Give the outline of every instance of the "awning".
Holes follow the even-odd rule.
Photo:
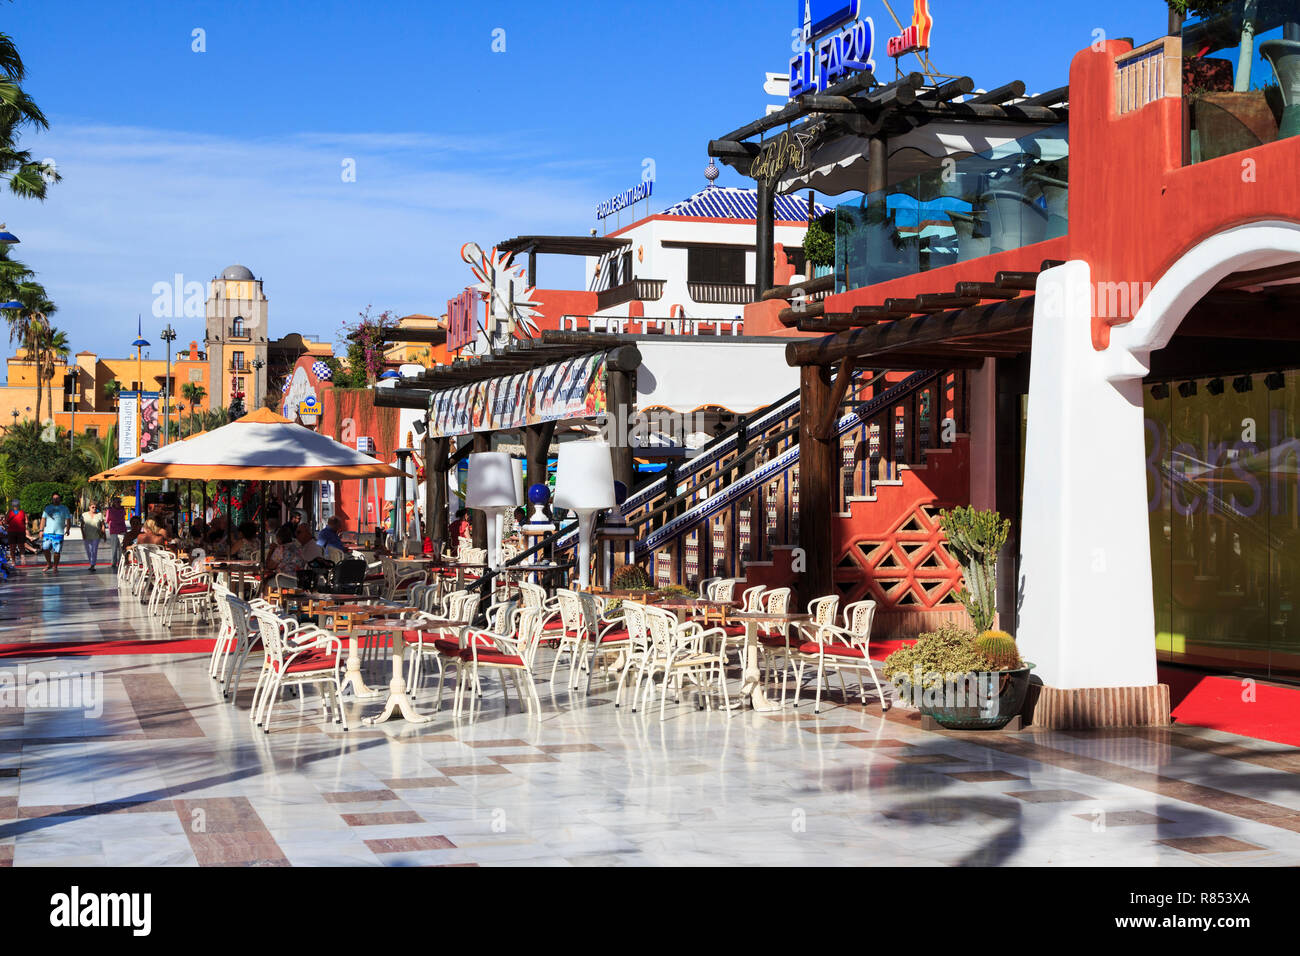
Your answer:
[[[91,481],[150,479],[249,480],[288,481],[341,480],[402,475],[397,469],[322,434],[292,422],[264,407],[220,428],[169,445],[93,477]]]

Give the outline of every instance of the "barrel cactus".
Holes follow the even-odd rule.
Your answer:
[[[975,643],[981,653],[989,662],[995,670],[1006,671],[1020,669],[1022,663],[1015,640],[1011,635],[1005,632],[991,630],[980,634],[976,639]]]
[[[1009,535],[1011,524],[995,511],[978,511],[970,506],[940,511],[940,523],[947,537],[947,548],[963,568],[964,588],[956,595],[969,613],[974,628],[980,633],[989,630],[993,625],[997,609],[997,569],[998,555]]]

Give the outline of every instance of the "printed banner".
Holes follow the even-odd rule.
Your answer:
[[[608,408],[605,391],[606,353],[595,353],[509,376],[491,379],[435,393],[430,403],[430,433],[435,437],[452,437],[482,431],[509,430],[549,421],[593,417],[604,414]]]
[[[161,394],[157,392],[120,392],[119,396],[118,427],[118,447],[119,463],[130,461],[141,455],[158,449],[160,442],[161,423],[159,406]],[[137,434],[139,439],[139,445],[137,450]]]

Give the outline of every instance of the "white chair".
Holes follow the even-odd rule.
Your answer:
[[[622,605],[623,621],[628,633],[627,649],[616,690],[615,703],[616,708],[621,706],[623,689],[628,676],[635,669],[638,673],[638,686],[640,675],[643,671],[650,648],[646,605],[625,599]],[[636,709],[636,685],[634,685],[632,696],[632,710]]]
[[[551,684],[554,689],[557,670],[562,656],[568,654],[570,670],[570,685],[573,686],[574,672],[578,669],[579,651],[585,640],[585,633],[582,628],[582,616],[580,599],[578,593],[568,589],[557,589],[556,596],[558,600],[558,623],[552,613],[542,627],[541,640],[556,642],[556,650],[550,677]]]
[[[341,695],[343,656],[342,642],[335,636],[312,625],[299,626],[296,621],[278,617],[264,606],[252,608],[265,651],[265,660],[254,695],[250,718],[268,734],[275,703],[285,687],[317,684],[322,696],[322,705],[327,715],[333,707],[335,723],[341,723],[344,730],[348,728]],[[332,693],[326,693],[332,683]]]
[[[675,700],[680,701],[685,682],[689,681],[696,686],[699,696],[711,706],[707,691],[717,678],[718,656],[705,650],[708,632],[696,622],[679,623],[673,614],[655,607],[647,607],[647,615],[650,637],[650,648],[640,674],[647,681],[642,707],[653,706],[656,674],[662,675],[660,690],[660,721],[666,719],[666,701],[670,687],[676,687]]]
[[[883,712],[889,709],[890,704],[878,679],[869,655],[869,641],[876,608],[875,601],[862,601],[851,605],[844,610],[847,627],[842,628],[828,622],[819,625],[803,624],[799,626],[805,639],[793,655],[796,669],[796,687],[795,706],[798,707],[804,668],[809,665],[814,666],[818,682],[815,703],[815,712],[820,713],[820,700],[827,671],[838,672],[846,702],[848,692],[844,680],[844,671],[858,676],[860,702],[866,703],[865,687],[862,678],[865,672],[874,682]]]
[[[535,716],[540,716],[541,706],[533,678],[533,665],[541,634],[542,612],[534,608],[514,609],[510,614],[513,624],[512,633],[507,635],[467,630],[466,646],[460,653],[462,663],[458,673],[454,711],[457,718],[463,713],[463,699],[467,687],[471,689],[471,717],[477,709],[482,696],[480,674],[482,670],[498,671],[507,710],[509,705],[508,682],[513,682],[523,706]],[[486,637],[489,643],[480,643],[478,637]]]

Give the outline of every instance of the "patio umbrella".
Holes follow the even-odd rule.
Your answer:
[[[344,480],[375,477],[397,477],[402,474],[394,467],[278,415],[264,407],[222,427],[167,446],[90,478],[94,481],[161,478],[219,480],[307,481]]]

